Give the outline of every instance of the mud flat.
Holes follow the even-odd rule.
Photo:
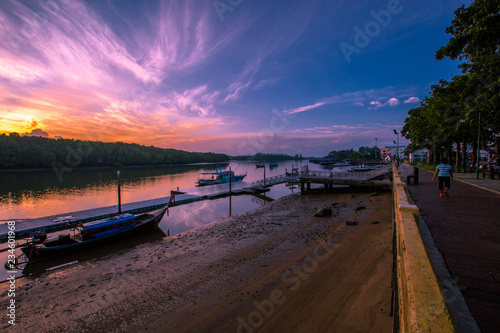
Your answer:
[[[26,277],[16,280],[16,326],[9,325],[4,315],[0,327],[13,332],[42,332],[46,331],[77,332],[87,331],[95,332],[257,332],[387,332],[392,330],[391,303],[392,230],[391,192],[385,191],[341,189],[332,194],[290,195],[256,210],[226,218],[187,232],[118,252],[102,258],[48,272],[36,278]],[[1,304],[7,304],[8,283],[0,285]],[[314,213],[322,208],[332,208],[333,215],[315,218]]]

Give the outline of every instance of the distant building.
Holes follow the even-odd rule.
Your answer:
[[[422,149],[417,149],[411,152],[410,155],[410,161],[411,163],[422,162],[429,163],[430,159],[430,153],[429,149],[425,148],[420,148]]]
[[[400,160],[402,160],[406,157],[403,152],[405,150],[406,146],[402,145],[398,146],[385,146],[380,148],[380,155],[382,159],[387,161],[392,160],[396,157],[398,152],[399,152],[399,156]]]

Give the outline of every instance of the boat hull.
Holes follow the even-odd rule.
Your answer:
[[[94,239],[86,240],[78,242],[74,242],[67,244],[49,247],[42,244],[28,245],[21,247],[22,252],[31,260],[37,260],[70,253],[86,249],[89,249],[96,246],[114,241],[119,239],[129,237],[153,228],[157,226],[163,217],[167,209],[168,208],[163,208],[158,214],[151,218],[128,229],[115,234],[105,236]]]
[[[197,186],[203,186],[220,184],[229,183],[229,179],[209,179],[205,180],[201,179],[197,181]],[[239,175],[232,178],[231,177],[231,182],[242,182],[246,175]]]

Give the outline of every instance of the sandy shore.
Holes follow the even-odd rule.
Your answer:
[[[387,191],[340,190],[335,194],[290,195],[251,212],[236,215],[178,235],[142,245],[96,260],[91,260],[44,274],[36,280],[27,277],[16,280],[16,326],[9,325],[4,314],[0,327],[13,332],[41,332],[45,331],[78,332],[87,331],[98,332],[256,332],[387,332],[392,330],[391,303],[392,229],[391,193]],[[316,210],[326,207],[333,208],[333,216],[313,217]],[[7,283],[0,286],[1,304],[8,304]],[[358,225],[347,225],[345,221],[357,221]]]

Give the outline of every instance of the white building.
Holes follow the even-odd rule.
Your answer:
[[[402,160],[406,158],[406,157],[403,152],[405,150],[406,146],[402,145],[398,146],[385,146],[380,148],[380,155],[383,160],[393,160],[397,155],[399,152],[399,159]]]

